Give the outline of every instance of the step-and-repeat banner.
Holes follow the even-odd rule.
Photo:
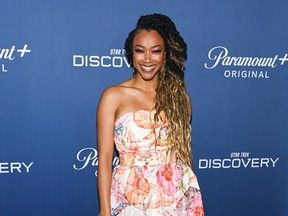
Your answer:
[[[175,23],[188,45],[188,58],[185,77],[193,105],[193,150],[195,170],[199,180],[207,216],[240,216],[244,215],[283,216],[288,215],[288,161],[287,157],[288,135],[288,1],[215,1],[211,0],[161,1],[146,0],[142,1],[51,0],[47,1],[31,0],[25,1],[13,0],[0,2],[0,185],[0,216],[90,216],[98,214],[97,175],[98,155],[96,139],[95,113],[102,91],[107,87],[128,79],[133,75],[124,53],[124,42],[128,33],[134,27],[139,16],[144,14],[161,13],[168,15]],[[119,159],[115,155],[113,165],[119,164]]]

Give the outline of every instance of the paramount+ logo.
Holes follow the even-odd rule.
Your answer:
[[[7,73],[9,70],[9,66],[11,63],[9,62],[18,61],[15,59],[19,58],[23,58],[27,56],[27,54],[31,53],[31,49],[28,48],[28,44],[26,44],[22,46],[11,45],[13,46],[2,48],[0,45],[0,72],[5,73]]]
[[[213,158],[199,159],[198,164],[198,168],[201,169],[236,169],[261,168],[274,168],[278,165],[279,157],[254,157],[250,156],[250,152],[233,152],[230,154],[230,158]]]
[[[73,165],[73,169],[77,171],[79,171],[87,169],[89,167],[96,167],[95,170],[95,175],[97,178],[98,174],[98,153],[97,149],[89,147],[79,150],[77,154],[76,153],[76,158],[77,162]],[[119,163],[119,157],[114,157],[112,164],[113,166],[117,166]]]
[[[256,78],[265,79],[269,79],[272,72],[272,70],[275,74],[277,66],[284,66],[288,64],[288,53],[284,54],[273,54],[267,57],[259,56],[239,56],[231,55],[227,47],[221,46],[212,47],[208,53],[208,58],[204,65],[206,69],[214,71],[218,67],[224,69],[223,74],[224,78],[231,78],[258,79]]]

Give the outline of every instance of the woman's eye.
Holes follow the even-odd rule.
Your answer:
[[[161,50],[154,50],[153,53],[161,53],[163,51]]]
[[[143,50],[137,49],[134,51],[137,53],[143,53]]]

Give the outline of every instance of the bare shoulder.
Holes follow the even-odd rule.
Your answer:
[[[128,80],[123,81],[125,82],[120,83],[114,87],[118,87],[120,89],[121,87],[123,91],[124,90],[128,88],[128,89],[133,87],[133,80],[132,79],[128,79]]]
[[[127,94],[128,90],[129,92],[130,85],[130,81],[128,80],[114,86],[109,87],[104,90],[101,96],[98,107],[98,114],[99,112],[103,113],[103,112],[111,114],[111,115],[114,114],[113,116],[115,116],[117,112],[119,107],[120,107],[123,100]]]
[[[117,109],[119,102],[119,87],[117,86],[112,86],[105,89],[102,94],[99,102],[98,109],[101,109],[103,107],[108,108],[112,110],[117,110]]]
[[[130,91],[134,89],[133,85],[133,81],[130,79],[128,80],[127,80],[114,86],[107,89],[110,92],[114,95],[116,95],[118,98],[120,100],[127,97]]]
[[[119,91],[119,87],[117,86],[111,86],[107,88],[103,91],[103,92],[101,96],[101,100],[104,100],[117,99]]]
[[[121,99],[121,97],[125,96],[125,95],[129,90],[131,87],[131,81],[129,80],[127,80],[123,82],[113,86],[109,87],[103,91],[102,97],[109,97],[109,99],[113,99],[118,100],[116,99]]]

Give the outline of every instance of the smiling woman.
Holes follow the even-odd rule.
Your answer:
[[[203,216],[204,212],[200,190],[197,179],[192,170],[191,147],[191,129],[190,122],[192,111],[190,99],[187,93],[184,78],[184,65],[187,55],[186,44],[169,17],[159,14],[141,16],[135,29],[130,32],[125,44],[125,49],[128,62],[133,66],[133,77],[117,85],[107,88],[103,93],[97,109],[97,124],[99,159],[98,170],[98,186],[101,215],[174,215],[179,216],[186,215]],[[115,143],[120,159],[120,164],[111,172],[114,147]]]
[[[162,67],[164,62],[165,50],[165,46],[163,40],[157,31],[153,30],[149,31],[145,30],[142,30],[135,36],[133,46],[133,61],[135,69],[143,79],[147,81],[152,79],[156,76]]]

